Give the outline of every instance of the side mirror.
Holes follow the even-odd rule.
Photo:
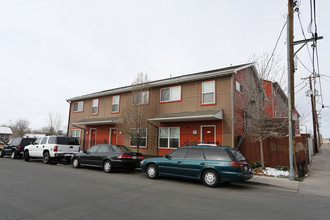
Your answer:
[[[170,159],[171,159],[171,156],[167,154],[166,153],[165,158]]]
[[[84,148],[83,151],[83,153],[87,154],[87,152]]]

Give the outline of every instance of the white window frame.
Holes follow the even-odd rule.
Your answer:
[[[80,144],[81,133],[81,129],[72,129],[71,132],[71,136],[77,138],[77,139]]]
[[[240,92],[241,93],[243,93],[243,87],[237,80],[236,83],[236,90]]]
[[[132,104],[133,106],[144,105],[149,104],[149,90],[145,90],[145,91],[134,92],[132,95]],[[142,102],[138,103],[134,103],[134,96],[137,96],[138,95],[142,98],[138,99]]]
[[[119,113],[120,99],[120,95],[114,95],[116,96],[112,96],[112,102],[111,109],[111,113]],[[118,110],[117,111],[113,111],[113,109],[114,105],[118,105]],[[118,103],[114,103],[115,99],[116,98],[118,97]]]
[[[84,105],[84,101],[77,101],[79,102],[74,102],[73,105],[73,112],[82,112],[83,110]],[[75,105],[77,105],[77,110],[75,110]]]
[[[204,105],[215,104],[216,96],[215,89],[216,91],[216,85],[215,80],[208,80],[210,81],[206,81],[202,82],[202,105]],[[213,92],[213,101],[211,102],[204,102],[204,94],[212,94]],[[205,91],[206,90],[205,85],[208,83],[213,83],[213,90],[209,90]]]
[[[97,115],[98,114],[99,106],[99,99],[97,98],[98,99],[93,99],[92,102],[92,115]],[[94,109],[96,109],[96,113],[95,114]],[[94,102],[95,101],[97,102]]]
[[[161,127],[159,128],[158,143],[158,147],[164,149],[176,149],[180,147],[180,127]],[[168,129],[167,139],[168,143],[167,142],[167,147],[161,147],[160,144],[160,139],[165,137],[161,137],[161,129],[162,129],[164,128]],[[170,139],[172,138],[178,138],[178,147],[171,147],[170,144]],[[178,137],[171,137],[170,134],[171,134],[170,130],[174,128],[179,130],[179,134]]]
[[[179,86],[165,87],[160,89],[160,101],[161,103],[166,102],[181,101],[182,87],[180,84]],[[167,100],[162,100],[162,92],[166,90],[169,90],[169,99]],[[178,91],[179,93],[178,95],[174,95],[174,91],[175,92]],[[175,90],[178,88],[179,88],[179,90]],[[177,98],[174,97],[177,96]]]
[[[131,128],[131,132],[133,129],[145,129],[146,133],[145,131],[146,136],[142,138],[145,138],[146,139],[145,144],[145,146],[140,145],[139,148],[146,148],[148,144],[147,141],[148,143],[148,133],[146,132],[148,132],[147,128]],[[131,141],[132,137],[130,135],[130,139],[129,142],[130,140],[129,145],[131,147],[136,147],[138,146],[131,145]]]

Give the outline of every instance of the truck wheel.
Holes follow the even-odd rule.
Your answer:
[[[30,159],[29,153],[26,149],[26,151],[24,151],[24,160],[28,162]]]
[[[45,164],[49,164],[51,160],[50,156],[48,151],[46,151],[45,153],[44,151],[43,158],[43,163]]]
[[[16,159],[16,151],[14,149],[11,154],[11,158],[14,159]]]

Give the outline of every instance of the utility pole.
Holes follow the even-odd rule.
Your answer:
[[[318,145],[317,141],[318,142],[316,126],[316,119],[317,115],[316,117],[315,104],[315,96],[314,96],[312,91],[313,91],[312,85],[311,76],[309,76],[309,80],[311,95],[312,112],[313,122],[313,123],[314,141],[313,139],[314,143],[314,152],[317,153],[318,153]]]
[[[291,44],[293,41],[293,9],[294,5],[293,4],[293,0],[288,0],[288,6],[287,29],[287,52],[288,80],[288,105],[289,111],[288,109],[289,131],[289,159],[290,163],[289,178],[290,181],[295,181],[296,175],[294,168],[294,163],[293,165],[294,158],[293,158],[295,151],[295,124],[292,119],[292,109],[293,111],[295,101],[294,100],[294,72],[293,49],[293,44]]]

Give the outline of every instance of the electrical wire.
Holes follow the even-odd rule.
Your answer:
[[[279,41],[282,35],[284,29],[287,24],[286,20],[281,30],[276,42],[275,47],[274,47],[270,57],[265,68],[265,72],[267,69],[269,64],[273,57]]]
[[[297,55],[296,54],[297,59],[308,72],[312,74],[313,72],[307,68]]]

